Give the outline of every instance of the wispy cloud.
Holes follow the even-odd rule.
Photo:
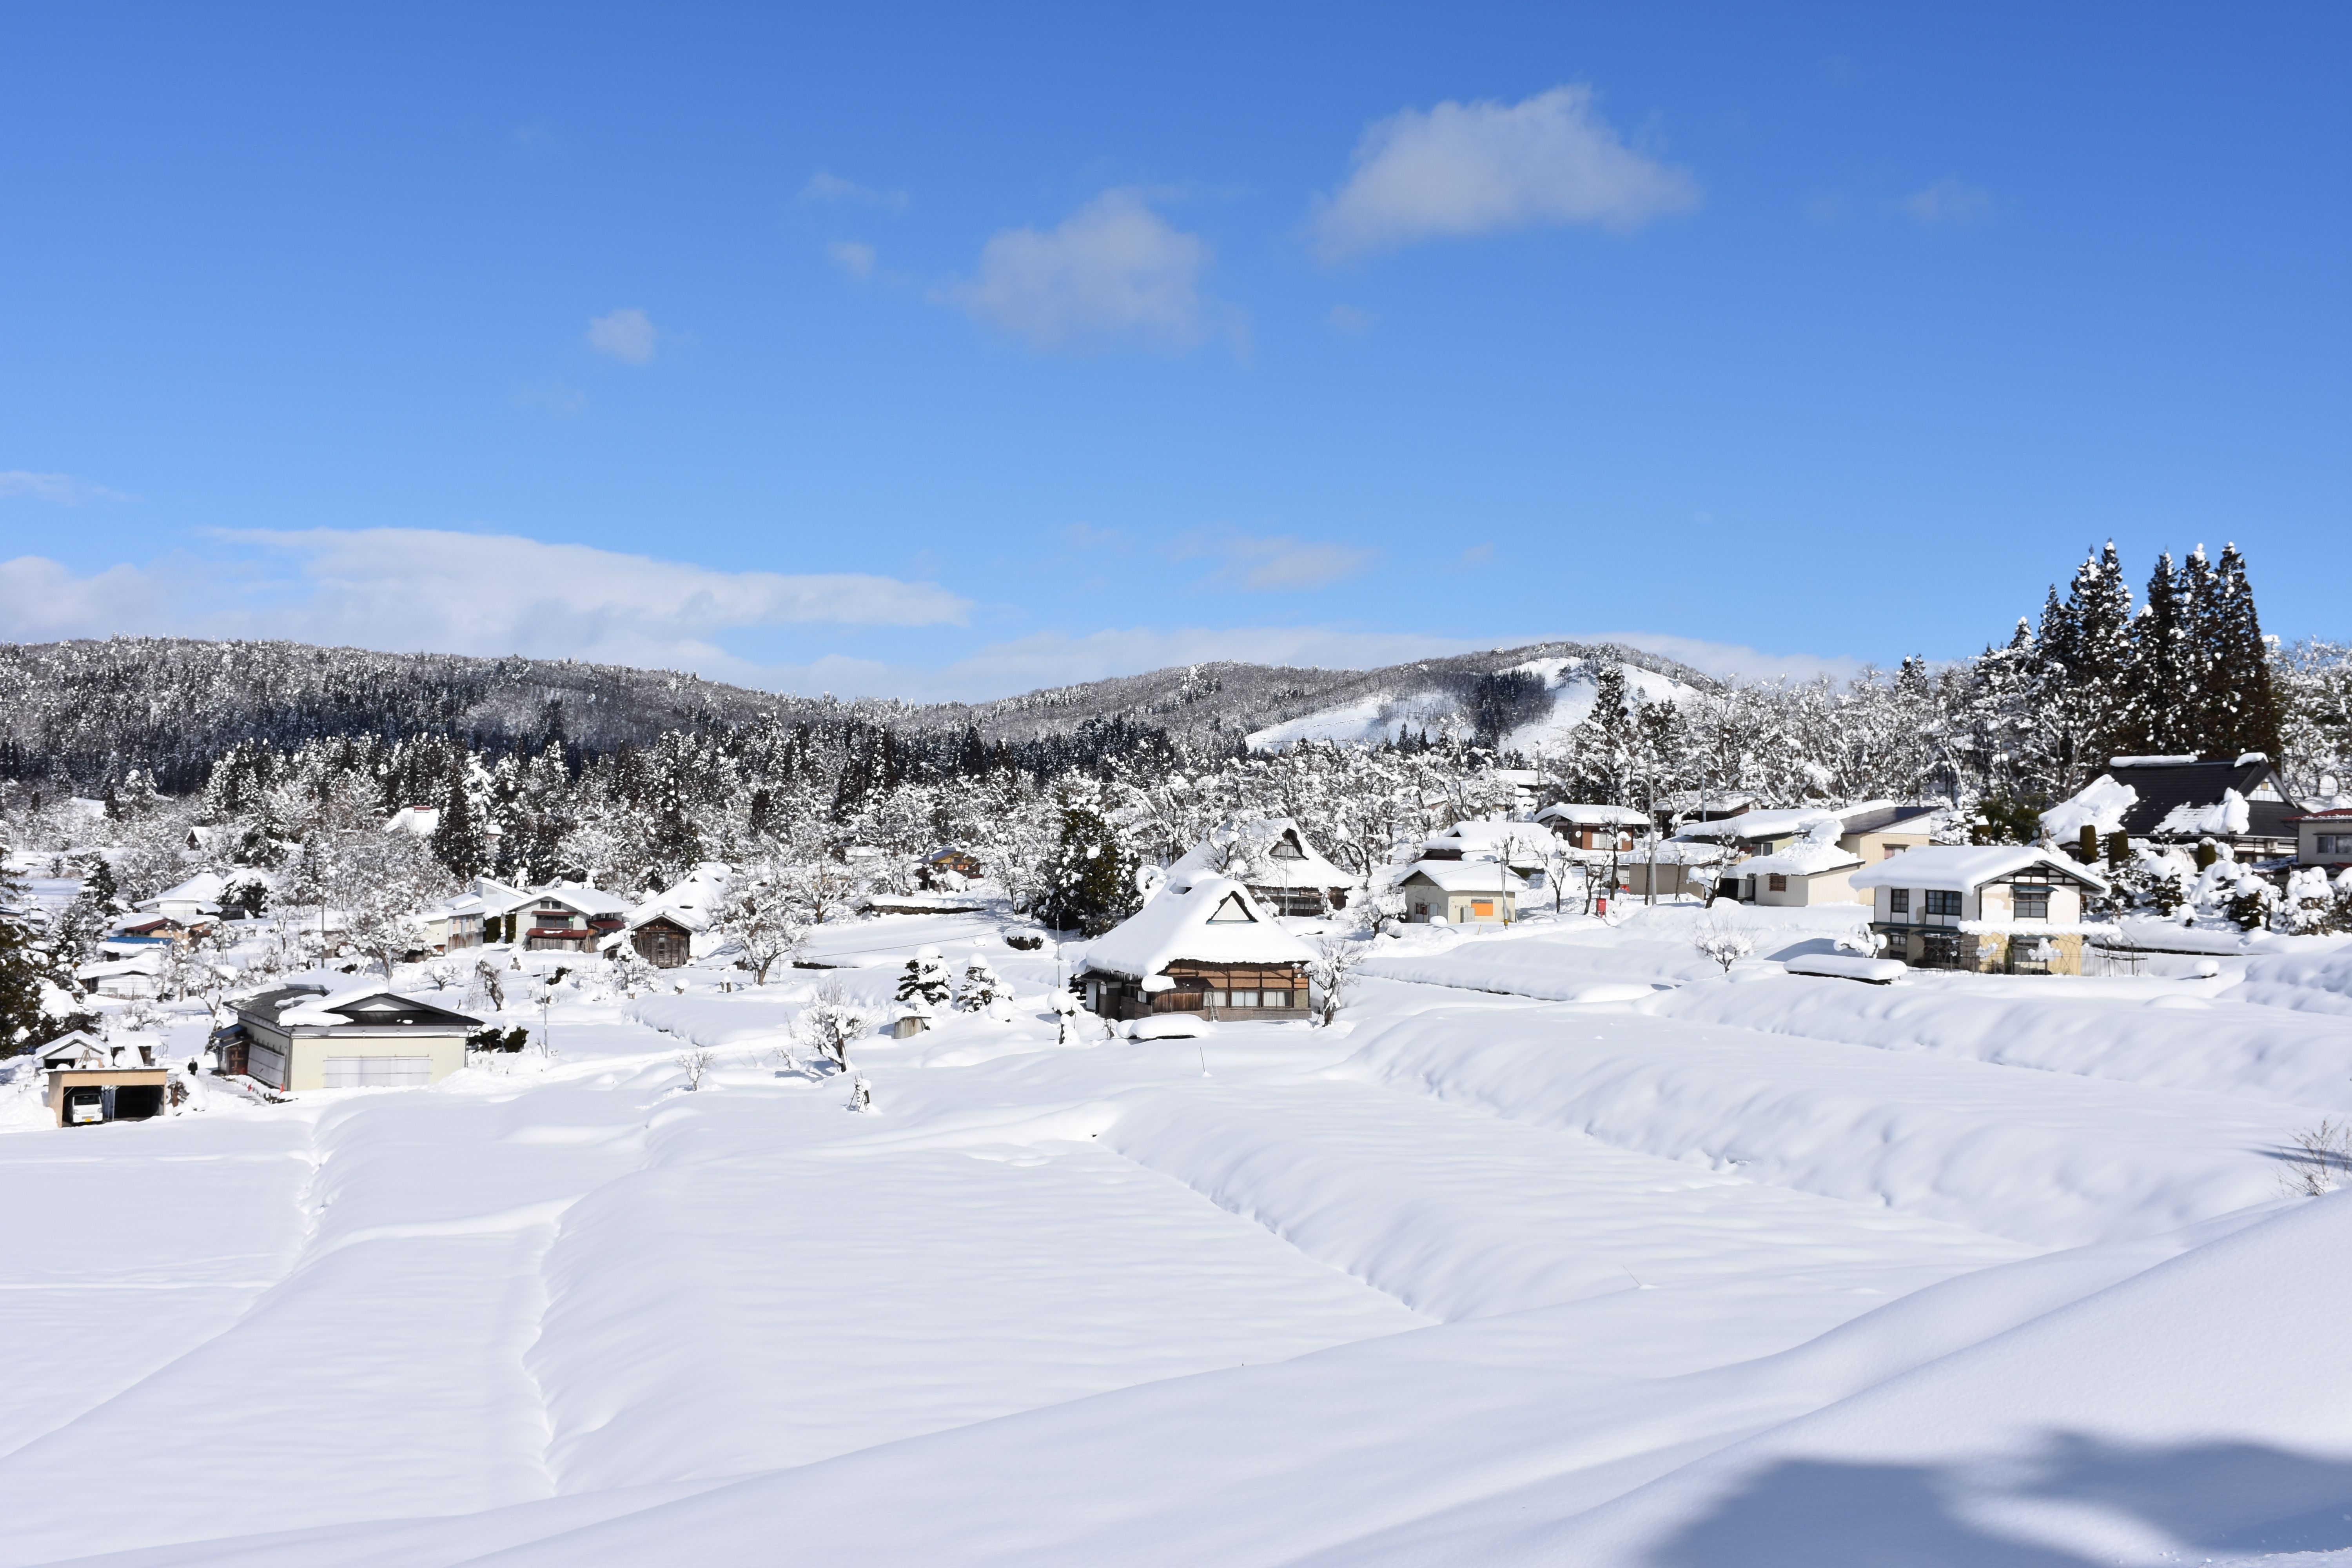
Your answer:
[[[1358,574],[1378,558],[1378,551],[1323,542],[1302,541],[1291,535],[1257,536],[1192,533],[1177,538],[1169,554],[1179,561],[1213,555],[1223,562],[1213,575],[1217,581],[1255,592],[1298,592],[1322,588]]]
[[[843,203],[876,207],[895,212],[905,210],[908,204],[908,195],[903,190],[877,190],[821,170],[814,174],[799,193],[799,199],[809,202]]]
[[[1897,204],[1898,208],[1921,226],[1962,227],[1979,225],[1991,217],[1994,205],[1990,193],[1947,176],[1906,196]]]
[[[1849,679],[1864,668],[1865,661],[1846,656],[1825,656],[1803,653],[1768,653],[1740,645],[1731,645],[1669,634],[1644,632],[1576,633],[1572,640],[1616,643],[1671,658],[1717,678],[1735,680],[1811,679],[1824,676],[1838,681]]]
[[[137,499],[127,494],[68,474],[0,469],[0,501],[22,499],[70,507],[106,502],[125,502]]]
[[[1616,233],[1632,232],[1662,216],[1692,210],[1700,203],[1700,189],[1687,170],[1665,165],[1633,149],[1598,115],[1590,86],[1558,87],[1517,103],[1443,101],[1426,110],[1409,109],[1367,128],[1354,152],[1352,172],[1338,194],[1318,204],[1311,221],[1318,247],[1328,259],[1439,237],[1465,237],[1536,226],[1592,225]]]
[[[1372,312],[1346,303],[1332,305],[1326,320],[1331,330],[1344,336],[1360,337],[1370,331],[1376,320]]]
[[[852,240],[838,240],[827,244],[826,254],[831,262],[846,276],[860,281],[867,279],[873,272],[877,259],[877,250],[870,245]]]
[[[631,307],[619,309],[590,320],[586,341],[594,351],[635,366],[651,363],[658,352],[659,333],[645,310]]]
[[[1001,231],[984,243],[973,279],[950,283],[935,296],[1045,351],[1126,340],[1177,349],[1192,346],[1202,334],[1205,308],[1198,281],[1213,253],[1204,240],[1170,226],[1135,191],[1114,190],[1098,196],[1048,232],[1027,227]]]
[[[579,545],[550,543],[515,536],[413,529],[224,531],[214,537],[258,552],[242,563],[226,567],[182,559],[79,576],[55,562],[34,556],[0,563],[0,619],[24,637],[59,637],[135,632],[271,637],[388,649],[571,657],[663,668],[733,668],[740,664],[711,640],[729,631],[782,626],[915,626],[963,625],[972,605],[942,585],[866,574],[728,572]]]

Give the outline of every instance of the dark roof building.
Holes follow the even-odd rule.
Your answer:
[[[2258,853],[2291,853],[2297,837],[2292,820],[2301,809],[2285,792],[2268,757],[2251,752],[2233,760],[2174,757],[2116,758],[2109,766],[2110,777],[2135,791],[2136,799],[2121,815],[2121,828],[2130,836],[2162,842],[2195,842],[2208,837]],[[2242,810],[2228,799],[2232,793],[2242,805]]]

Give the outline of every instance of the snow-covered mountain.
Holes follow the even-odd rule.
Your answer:
[[[1508,727],[1484,727],[1475,696],[1466,699],[1458,683],[1428,684],[1419,678],[1427,666],[1409,666],[1371,673],[1394,679],[1394,687],[1314,710],[1248,734],[1246,743],[1254,750],[1275,751],[1302,740],[1373,742],[1397,737],[1400,731],[1441,732],[1450,725],[1466,733],[1484,731],[1506,748],[1531,755],[1559,747],[1591,711],[1597,695],[1599,672],[1611,663],[1623,666],[1628,691],[1648,700],[1685,701],[1717,684],[1685,668],[1677,675],[1629,663],[1621,649],[1612,647],[1577,653],[1549,653],[1504,665],[1486,676],[1491,681],[1521,678],[1541,683],[1539,690],[1517,694]],[[1493,657],[1515,658],[1526,649]]]

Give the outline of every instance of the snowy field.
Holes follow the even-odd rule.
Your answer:
[[[1859,910],[1751,910],[1757,956],[1724,973],[1691,947],[1692,909],[1380,940],[1339,1026],[1223,1025],[1197,1039],[1060,1044],[1045,1001],[1078,951],[1015,952],[983,916],[896,917],[824,927],[811,957],[847,966],[721,991],[717,971],[628,1002],[567,986],[545,1016],[554,1044],[418,1089],[338,1090],[266,1106],[217,1091],[173,1119],[58,1132],[13,1110],[0,1142],[0,1566],[89,1560],[148,1568],[517,1564],[1566,1564],[1696,1568],[2352,1562],[2352,1196],[2283,1196],[2289,1139],[2352,1108],[2352,943],[2332,938],[2128,981],[1922,975],[1890,988],[1788,974],[1770,958],[1827,949]],[[1009,1020],[948,1013],[930,1034],[855,1047],[874,1111],[853,1114],[840,1076],[782,1061],[795,1016],[823,980],[879,1003],[919,944],[988,957],[1019,996]],[[689,1047],[713,1053],[698,1090],[679,1058]]]

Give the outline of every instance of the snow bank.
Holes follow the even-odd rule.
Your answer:
[[[1910,1051],[1790,1039],[1636,1013],[1470,1007],[1432,1009],[1369,1033],[1349,1072],[1547,1129],[1580,1131],[1612,1145],[1780,1186],[1893,1209],[2037,1245],[2068,1246],[2172,1229],[2276,1196],[2281,1167],[2273,1153],[2315,1116],[2305,1109],[2048,1072],[2027,1072]],[[1674,1000],[1708,993],[1729,1003],[1884,1005],[1890,993],[1791,979],[1761,985],[1691,987]]]

